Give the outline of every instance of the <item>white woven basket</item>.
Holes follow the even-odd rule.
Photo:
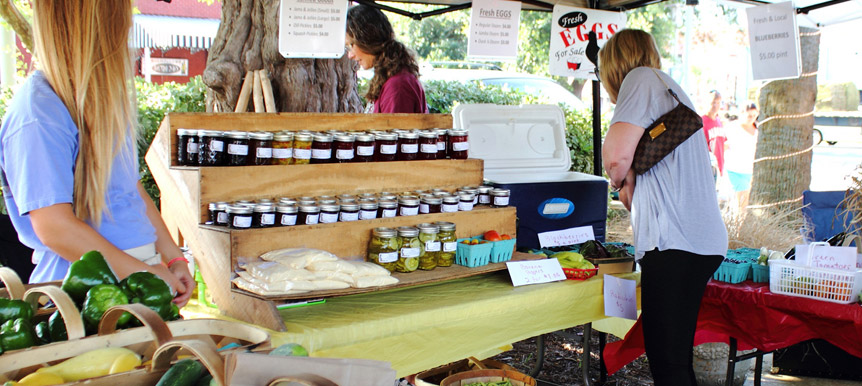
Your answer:
[[[785,295],[809,298],[844,304],[850,304],[858,301],[858,295],[862,289],[862,270],[850,271],[812,267],[800,264],[793,260],[769,260],[770,278],[769,286],[771,292]],[[829,244],[823,243],[812,243],[808,251],[810,255],[815,246]]]

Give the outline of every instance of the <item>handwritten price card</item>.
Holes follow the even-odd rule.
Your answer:
[[[584,226],[582,227],[571,228],[562,230],[539,233],[538,236],[541,248],[549,247],[564,246],[578,244],[595,239],[595,237],[592,226]]]
[[[811,267],[855,271],[857,263],[856,247],[839,247],[820,245],[796,245],[796,259],[799,265],[804,265],[809,264]],[[811,258],[810,265],[808,259],[810,254]]]
[[[558,260],[554,259],[549,259],[525,261],[506,262],[508,270],[514,287],[530,284],[534,284],[565,280],[565,275],[563,272]]]
[[[606,316],[616,317],[620,317],[633,320],[637,319],[636,280],[623,279],[610,275],[603,275],[604,285],[604,307]]]

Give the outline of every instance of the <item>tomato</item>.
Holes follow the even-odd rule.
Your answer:
[[[501,241],[502,239],[498,232],[494,230],[490,230],[490,231],[485,232],[484,237],[485,240],[490,241]]]
[[[501,239],[504,240],[510,240],[513,238],[510,236],[511,235],[505,234],[501,236]]]

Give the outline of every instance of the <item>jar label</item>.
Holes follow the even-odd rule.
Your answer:
[[[216,220],[218,224],[227,224],[228,222],[228,214],[225,212],[220,212],[217,214],[217,218]]]
[[[509,197],[507,196],[495,196],[494,199],[494,205],[497,206],[508,206],[509,202]]]
[[[441,243],[438,241],[429,241],[425,243],[425,251],[428,252],[436,252],[440,251],[441,247]]]
[[[397,212],[396,209],[384,209],[382,212],[382,218],[385,218],[396,217]]]
[[[473,203],[471,202],[462,202],[464,201],[460,202],[459,201],[458,208],[461,211],[471,211],[473,208]]]
[[[437,148],[438,152],[441,151],[445,151],[446,147],[446,142],[444,141],[440,141],[438,142],[437,143]]]
[[[401,153],[411,154],[413,153],[417,153],[419,148],[418,144],[402,144],[401,147]]]
[[[372,156],[374,153],[374,146],[357,146],[356,149],[356,154],[362,156]]]
[[[397,145],[385,145],[381,144],[380,147],[380,153],[383,154],[396,154],[397,150]]]
[[[309,214],[307,215],[305,224],[308,225],[318,224],[320,216],[320,215],[321,214],[318,213],[314,214]]]
[[[421,204],[420,203],[419,212],[423,214],[427,214],[431,212],[430,211],[429,204],[423,204],[425,203]]]
[[[441,207],[441,212],[447,213],[456,212],[457,212],[459,207],[458,204],[443,204]]]
[[[403,216],[408,216],[417,215],[419,211],[419,207],[400,207],[400,215]]]
[[[349,221],[357,221],[359,218],[359,212],[341,212],[340,215],[340,221],[344,222]]]
[[[320,222],[323,223],[334,223],[338,221],[338,214],[336,213],[321,213],[320,216]]]
[[[219,152],[223,152],[224,150],[224,145],[223,141],[217,140],[212,140],[210,143],[210,150],[212,151]]]
[[[428,153],[435,154],[438,152],[438,148],[436,144],[421,144],[421,152],[424,153]]]
[[[233,221],[233,226],[236,228],[249,228],[251,225],[252,221],[252,217],[250,216],[243,216],[235,215]]]
[[[465,151],[469,149],[469,144],[466,140],[462,142],[454,142],[452,143],[452,147],[454,151]]]
[[[401,257],[404,258],[414,258],[419,257],[419,256],[421,252],[421,248],[401,248]]]
[[[482,204],[490,204],[491,200],[490,199],[490,195],[486,194],[480,194],[479,197],[479,203]]]
[[[354,158],[354,151],[352,150],[338,149],[336,153],[337,160],[338,159],[345,159],[349,160]]]
[[[398,252],[385,252],[383,253],[379,253],[378,255],[378,259],[380,263],[391,263],[397,261],[398,257]]]
[[[331,155],[332,155],[331,149],[312,149],[312,158],[317,159],[331,159]]]
[[[359,213],[359,219],[362,220],[375,219],[377,215],[377,210],[361,210]]]
[[[243,156],[248,154],[248,145],[233,144],[229,144],[228,147],[228,154],[237,155],[243,155]]]
[[[257,158],[272,158],[273,154],[273,149],[271,148],[257,148],[256,153]]]
[[[275,214],[269,213],[265,213],[261,215],[261,224],[264,225],[274,225],[275,221]]]
[[[280,221],[281,225],[291,226],[296,224],[297,216],[296,214],[283,214],[281,215],[281,219]]]
[[[198,143],[188,143],[187,146],[187,152],[190,153],[198,153],[199,149]]]
[[[443,244],[443,251],[446,252],[452,252],[456,251],[457,247],[457,243],[455,242],[446,242],[444,243]]]
[[[311,159],[312,153],[313,152],[309,149],[294,149],[294,158],[298,159],[302,159],[306,160]]]
[[[279,159],[287,159],[292,158],[292,148],[276,148],[271,150],[274,158]]]

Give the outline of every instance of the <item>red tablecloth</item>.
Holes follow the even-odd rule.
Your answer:
[[[731,284],[712,280],[707,286],[699,313],[695,345],[710,342],[727,342],[730,336],[737,339],[740,350],[754,348],[767,352],[786,347],[806,340],[818,338],[823,339],[857,357],[862,357],[862,307],[856,303],[847,305],[770,293],[768,284],[748,281],[738,284]],[[644,353],[642,329],[639,319],[623,340],[607,344],[603,355],[608,372],[612,374]]]

